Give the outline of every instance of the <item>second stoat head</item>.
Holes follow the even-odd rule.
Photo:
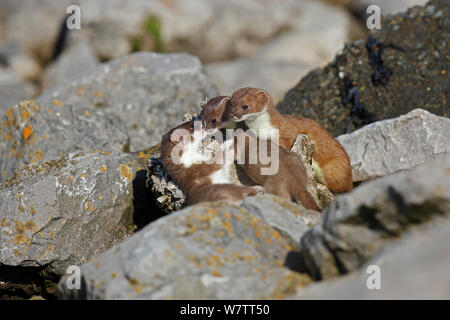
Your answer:
[[[243,88],[236,89],[231,98],[230,109],[231,119],[238,122],[240,121],[244,121],[253,117],[265,111],[270,102],[270,98],[269,94],[265,91],[260,89],[247,87]]]

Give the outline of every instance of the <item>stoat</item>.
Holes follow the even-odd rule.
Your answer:
[[[300,159],[292,152],[285,150],[275,143],[261,138],[258,139],[250,133],[244,133],[243,129],[234,130],[234,137],[224,143],[229,147],[232,140],[233,156],[252,180],[263,186],[265,193],[270,193],[295,202],[302,204],[305,208],[320,211],[319,207],[312,196],[308,193],[306,185],[307,178],[305,169]],[[200,114],[199,118],[207,129],[212,133],[219,128],[227,121],[230,102],[230,98],[221,96],[208,101]],[[261,147],[265,148],[266,152],[260,152]],[[268,157],[264,160],[261,155]]]
[[[252,196],[262,193],[262,187],[258,186],[239,186],[231,183],[230,178],[228,174],[229,170],[227,161],[225,159],[209,164],[204,161],[205,155],[201,153],[200,147],[203,139],[206,134],[204,130],[194,125],[194,121],[192,120],[172,129],[163,136],[161,144],[161,159],[166,170],[172,178],[176,180],[187,195],[187,205],[203,202],[221,200],[237,202],[243,200],[245,197]],[[217,151],[220,157],[224,156],[222,149]]]
[[[266,91],[254,88],[242,88],[236,90],[231,97],[231,105],[230,110],[231,118],[237,122],[244,121],[249,128],[254,129],[259,138],[270,139],[270,135],[271,129],[278,129],[279,141],[280,146],[286,150],[290,150],[299,134],[307,135],[313,142],[315,146],[315,151],[313,155],[313,168],[318,181],[328,186],[333,192],[338,193],[346,192],[353,189],[352,172],[349,158],[345,150],[334,138],[330,133],[317,122],[311,119],[282,114],[275,109],[271,97]]]

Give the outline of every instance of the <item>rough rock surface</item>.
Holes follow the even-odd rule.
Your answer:
[[[417,108],[422,108],[439,115],[449,117],[448,73],[450,68],[448,57],[450,53],[446,31],[449,27],[450,6],[446,0],[432,0],[424,7],[416,7],[405,13],[385,18],[382,22],[382,29],[373,32],[372,36],[377,40],[396,46],[403,50],[386,47],[381,55],[383,66],[392,70],[392,75],[387,81],[386,85],[374,85],[372,78],[375,70],[369,62],[369,55],[365,40],[359,40],[347,45],[334,61],[324,68],[315,70],[302,79],[295,87],[288,91],[284,99],[277,107],[283,113],[302,115],[317,120],[335,135],[343,134],[352,119],[356,124],[349,127],[349,131],[361,127],[364,122],[357,122],[365,116],[350,119],[351,102],[344,104],[343,98],[349,98],[344,81],[346,77],[355,83],[352,88],[358,90],[360,102],[364,103],[366,109],[380,119],[385,119],[399,116]]]
[[[270,194],[266,194],[255,197],[249,197],[243,200],[241,206],[247,210],[247,211],[261,215],[268,224],[287,239],[293,250],[299,250],[299,240],[304,233],[321,220],[322,214],[316,211],[306,209],[290,201],[275,196]]]
[[[127,127],[130,138],[130,151],[136,151],[141,150],[159,142],[162,134],[176,125],[181,114],[188,112],[198,112],[201,102],[207,97],[218,96],[217,90],[203,71],[200,61],[195,57],[185,54],[136,53],[101,65],[78,79],[66,82],[60,86],[49,90],[36,99],[39,103],[48,104],[53,100],[57,99],[76,108],[91,106],[119,117]]]
[[[7,110],[1,121],[0,130],[1,139],[0,148],[0,183],[10,177],[23,165],[34,163],[41,160],[54,160],[67,153],[85,150],[118,151],[124,151],[129,143],[129,139],[125,128],[117,118],[100,110],[96,110],[86,105],[75,107],[55,99],[45,104],[40,104],[33,101],[26,101]]]
[[[41,0],[37,1],[33,0],[24,0],[20,1],[12,0],[2,0],[0,6],[0,8],[3,14],[0,29],[3,34],[6,41],[16,41],[21,43],[27,51],[45,61],[49,60],[53,53],[53,50],[61,25],[65,24],[67,17],[66,10],[69,4],[73,4],[73,1],[67,0]]]
[[[417,167],[368,182],[358,187],[351,193],[340,196],[325,212],[323,223],[317,225],[305,234],[301,239],[302,255],[302,261],[308,273],[315,279],[327,279],[356,270],[390,243],[412,228],[430,220],[437,221],[444,220],[448,221],[450,210],[450,156],[441,156],[435,159]]]
[[[223,202],[213,202],[194,206],[176,212],[153,223],[131,237],[126,241],[81,267],[82,287],[80,291],[66,289],[67,277],[62,278],[59,285],[59,296],[64,298],[113,299],[233,299],[237,297],[243,299],[283,298],[286,294],[294,292],[296,287],[306,285],[310,281],[308,277],[291,271],[283,267],[285,257],[291,248],[287,241],[260,216],[234,204]]]
[[[92,48],[85,42],[81,42],[76,44],[72,47],[65,50],[62,54],[58,56],[57,60],[51,63],[46,69],[43,78],[43,82],[42,86],[45,88],[50,88],[58,85],[67,80],[74,80],[82,77],[83,74],[92,71],[97,66],[98,60]]]
[[[358,25],[353,25],[349,14],[339,8],[328,6],[318,1],[298,1],[301,17],[291,21],[292,27],[262,45],[254,55],[246,58],[207,64],[206,69],[221,92],[230,95],[236,88],[249,86],[266,89],[270,93],[275,103],[282,99],[286,91],[297,83],[302,77],[315,68],[323,66],[334,57],[335,53],[342,48],[345,42],[351,39],[352,30],[359,29]],[[316,17],[321,16],[320,22]]]
[[[89,39],[99,55],[106,59],[116,58],[133,50],[169,51],[170,52],[181,51],[190,53],[200,57],[205,62],[228,60],[234,58],[251,56],[264,44],[284,33],[295,32],[307,25],[317,14],[327,15],[327,21],[336,21],[335,17],[342,13],[340,8],[334,8],[315,1],[296,0],[276,1],[270,0],[263,3],[256,0],[243,1],[233,0],[225,2],[218,0],[177,0],[169,2],[128,0],[105,1],[81,1],[81,8],[85,14],[83,18],[85,25],[79,33],[70,33],[70,42]],[[329,41],[328,47],[332,45],[333,41]],[[127,15],[122,14],[126,9]]]
[[[450,268],[450,257],[448,247],[450,240],[450,226],[448,222],[438,226],[428,227],[423,231],[405,235],[405,239],[388,247],[362,267],[361,271],[335,280],[318,283],[298,291],[297,295],[289,298],[302,300],[309,299],[401,299],[450,299],[450,278],[448,272]],[[374,272],[367,273],[368,267],[376,264],[380,269],[380,289],[367,289],[367,278]]]
[[[26,82],[21,81],[11,74],[7,72],[2,72],[0,69],[0,117],[3,117],[6,111],[12,106],[24,100],[30,99],[35,95],[37,91],[34,85]]]
[[[37,267],[44,266],[50,267],[52,272],[59,274],[65,273],[67,266],[85,263],[92,257],[99,254],[127,237],[133,229],[133,179],[140,164],[131,156],[118,153],[92,152],[90,153],[71,153],[56,160],[26,166],[13,178],[0,186],[0,248],[0,265]]]
[[[0,49],[0,74],[4,72],[12,73],[17,79],[22,81],[31,80],[37,80],[41,71],[41,67],[34,57],[28,52],[26,50],[20,42],[16,41],[8,41],[1,44]]]
[[[267,61],[254,58],[249,59],[242,59],[223,62],[213,63],[206,66],[206,72],[210,75],[213,82],[219,89],[221,93],[231,96],[236,88],[247,87],[263,88],[268,91],[275,102],[281,101],[286,91],[294,85],[305,75],[316,66],[306,64],[285,62],[281,61]],[[282,77],[274,75],[283,75]]]
[[[340,136],[337,138],[349,155],[352,167],[353,181],[360,181],[374,177],[387,175],[403,169],[408,169],[428,161],[439,155],[450,153],[450,119],[434,115],[422,109],[417,109],[397,118],[381,121],[368,125],[350,134]]]

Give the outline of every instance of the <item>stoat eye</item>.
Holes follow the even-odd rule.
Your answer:
[[[212,119],[212,123],[214,123],[214,125],[217,121],[217,119]]]
[[[191,125],[190,128],[192,131],[194,129],[194,125]]]
[[[248,105],[246,105],[242,106],[243,109],[246,110],[248,109]]]

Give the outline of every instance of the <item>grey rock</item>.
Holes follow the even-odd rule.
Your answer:
[[[397,118],[376,122],[366,126],[350,134],[340,136],[336,138],[346,150],[351,160],[353,181],[361,181],[373,177],[386,175],[424,163],[439,155],[447,154],[450,150],[450,119],[434,115],[422,109],[417,109]]]
[[[8,72],[0,72],[0,117],[4,116],[7,109],[20,102],[26,100],[33,98],[37,92],[37,88],[33,84],[19,80],[15,75]]]
[[[65,11],[70,4],[78,4],[78,1],[64,0],[57,1],[49,0],[25,0],[21,1],[9,0],[3,0],[1,9],[4,10],[5,21],[3,21],[4,27],[4,36],[6,41],[14,41],[22,44],[27,52],[39,57],[44,61],[48,61],[52,56],[55,43],[61,28],[65,23],[68,16]]]
[[[259,214],[270,226],[276,230],[287,239],[293,250],[299,250],[299,240],[311,227],[320,222],[322,214],[316,211],[306,209],[290,201],[268,194],[246,198],[241,204],[241,206],[250,212]]]
[[[212,97],[218,95],[217,90],[203,71],[200,61],[196,58],[186,54],[137,53],[101,65],[75,80],[69,80],[56,88],[48,90],[36,99],[38,103],[49,104],[53,99],[57,99],[66,104],[72,105],[77,109],[91,106],[119,117],[127,127],[131,139],[130,146],[130,151],[138,151],[160,142],[161,135],[179,123],[180,115],[187,112],[196,112],[206,96]]]
[[[301,78],[314,68],[314,66],[305,64],[279,61],[274,61],[249,58],[251,59],[240,59],[227,62],[223,62],[213,63],[206,66],[206,71],[211,77],[214,83],[224,95],[231,95],[236,88],[245,87],[250,87],[263,88],[269,92],[275,102],[280,101],[287,90],[298,82]]]
[[[316,1],[297,1],[300,17],[287,21],[291,26],[275,37],[264,42],[254,54],[250,57],[228,61],[212,63],[207,65],[206,70],[212,77],[214,82],[222,93],[231,94],[236,88],[249,86],[266,89],[270,93],[275,103],[282,99],[286,91],[297,83],[302,77],[315,68],[325,65],[342,47],[346,41],[350,40],[350,30],[360,28],[352,24],[350,17],[344,10]],[[291,3],[292,7],[296,7],[295,3]]]
[[[99,62],[92,48],[85,42],[81,42],[66,50],[58,57],[59,58],[47,67],[43,79],[43,87],[48,88],[56,86],[67,80],[73,80],[80,77],[85,73],[94,69]]]
[[[326,279],[350,272],[358,269],[390,243],[401,237],[405,232],[430,220],[436,221],[447,220],[450,212],[450,156],[441,156],[433,160],[409,170],[405,170],[391,175],[368,182],[358,187],[351,193],[339,196],[325,212],[323,223],[314,227],[301,238],[302,260],[308,273],[316,279]]]
[[[26,166],[13,178],[0,185],[0,223],[2,231],[0,235],[0,265],[36,267],[45,266],[53,273],[64,274],[68,265],[80,265],[126,238],[133,229],[133,178],[138,168],[138,162],[134,162],[132,156],[118,153],[93,152],[89,153],[71,153],[56,160]]]
[[[450,225],[448,221],[439,226],[428,227],[424,230],[407,235],[397,243],[390,245],[363,266],[360,271],[336,279],[313,284],[306,288],[298,290],[297,294],[289,299],[346,299],[398,299],[402,300],[423,299],[450,299],[450,279],[449,275],[450,265],[450,257],[448,247],[450,240]],[[368,278],[375,273],[368,266],[379,266],[380,276],[380,289],[368,289],[367,284]]]
[[[304,35],[322,31],[316,18],[318,14],[326,16],[326,27],[332,37],[319,33],[324,41],[314,41],[317,45],[304,42],[303,50],[299,51],[297,55],[302,56],[302,52],[315,52],[309,56],[316,60],[331,53],[327,50],[337,43],[341,46],[340,39],[347,36],[349,18],[343,10],[316,1],[296,0],[279,1],[271,0],[262,3],[256,0],[245,1],[233,0],[225,2],[218,0],[176,0],[171,2],[128,0],[81,1],[84,24],[82,30],[69,33],[69,43],[88,40],[98,55],[106,60],[117,58],[132,51],[186,52],[199,56],[202,61],[207,62],[221,61],[252,56],[261,47],[282,35],[296,33],[302,28]],[[283,51],[293,48],[287,42],[283,42]],[[302,41],[310,41],[303,36]],[[291,43],[296,49],[298,44]],[[321,25],[325,24],[322,20]]]
[[[127,147],[129,140],[126,129],[116,117],[99,110],[94,109],[85,105],[81,107],[76,107],[54,100],[44,104],[38,104],[33,101],[26,101],[7,110],[1,121],[0,127],[2,138],[0,145],[0,182],[4,181],[13,175],[21,166],[34,163],[41,160],[54,160],[65,154],[70,152],[98,150],[105,151],[124,151]]]
[[[197,55],[204,61],[215,61],[252,55],[262,43],[277,36],[281,32],[289,29],[301,22],[303,1],[267,1],[263,4],[255,0],[245,2],[234,0],[225,2],[218,0],[177,0],[167,3],[156,1],[102,0],[104,1],[81,1],[81,10],[86,13],[83,18],[86,25],[80,34],[73,33],[71,41],[77,41],[81,39],[88,39],[98,48],[98,53],[107,59],[116,58],[114,49],[125,50],[142,50],[180,52],[187,52]],[[100,46],[94,44],[100,37]],[[101,26],[107,25],[108,29]],[[122,14],[126,11],[127,15]]]
[[[319,1],[302,1],[302,15],[297,26],[288,31],[281,34],[276,38],[265,43],[256,53],[254,57],[259,60],[281,62],[318,67],[322,67],[332,60],[336,53],[343,48],[344,44],[350,40],[351,33],[361,29],[359,25],[352,22],[350,16],[346,11],[334,6],[329,6]]]
[[[36,58],[26,51],[22,44],[15,41],[7,41],[0,46],[0,72],[4,71],[13,74],[17,79],[22,81],[33,80],[38,80],[41,71],[41,67],[38,62]]]
[[[213,202],[189,207],[162,218],[146,227],[123,243],[113,248],[81,267],[82,283],[82,290],[70,290],[67,286],[68,277],[63,277],[59,284],[59,294],[60,298],[115,299],[236,299],[279,298],[291,292],[298,286],[303,286],[311,281],[308,277],[291,271],[281,266],[290,247],[287,242],[259,216],[231,203]]]

